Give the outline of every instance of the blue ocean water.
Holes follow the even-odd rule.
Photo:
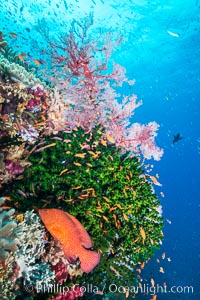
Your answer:
[[[0,0],[0,30],[7,32],[13,32],[18,35],[18,39],[11,39],[11,44],[37,57],[33,45],[36,40],[41,46],[44,42],[36,29],[37,21],[48,23],[52,36],[68,30],[73,19],[81,18],[92,11],[94,15],[94,35],[98,27],[111,30],[115,33],[120,32],[124,37],[123,43],[113,54],[112,59],[124,66],[130,79],[137,80],[131,91],[138,95],[138,99],[142,99],[144,105],[137,109],[133,118],[133,122],[147,123],[154,120],[160,124],[160,129],[156,141],[158,145],[164,149],[164,157],[158,162],[150,161],[154,166],[154,172],[159,174],[162,187],[157,189],[158,194],[164,191],[165,197],[161,198],[165,223],[164,233],[165,237],[161,248],[146,266],[142,274],[145,283],[150,283],[151,277],[162,286],[164,282],[168,287],[175,286],[180,287],[176,293],[159,293],[157,299],[162,300],[190,299],[195,300],[200,300],[200,230],[200,220],[199,216],[200,206],[200,178],[199,174],[200,160],[199,142],[200,134],[200,104],[199,100],[200,92],[200,4],[198,0],[153,0],[127,0],[123,1],[115,0],[81,0],[39,1],[29,0],[25,1],[13,0],[4,1]],[[179,132],[184,137],[173,145],[173,136]],[[193,291],[183,293],[181,287],[192,286]],[[140,293],[140,299],[150,299],[150,297]],[[165,273],[159,272],[161,266]]]

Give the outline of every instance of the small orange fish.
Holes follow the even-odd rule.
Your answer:
[[[11,207],[9,206],[1,206],[2,209],[7,210],[11,209]]]
[[[87,153],[78,153],[74,155],[75,157],[84,158],[86,154]]]
[[[103,216],[103,219],[107,222],[109,222],[107,217],[105,216]]]
[[[113,206],[115,206],[122,210],[123,209],[121,205],[120,204],[116,204]]]
[[[87,165],[91,167],[92,167],[92,164],[88,163],[85,164]]]
[[[108,135],[106,135],[107,140],[111,143],[114,144],[115,142],[114,138],[112,136]]]
[[[72,190],[76,190],[81,188],[81,186],[75,186],[77,187],[72,187]]]
[[[110,202],[112,201],[108,198],[104,196],[102,196],[103,199],[108,202]]]
[[[141,227],[139,228],[140,232],[140,233],[144,241],[146,238],[146,234],[143,228]]]
[[[45,149],[51,147],[55,146],[57,144],[55,143],[51,143],[53,144],[49,144],[45,146],[43,146],[43,147],[36,150],[34,151],[36,152],[40,152]]]
[[[145,267],[145,263],[143,261],[140,265],[141,268],[143,269]]]
[[[23,62],[24,62],[24,59],[22,55],[20,54],[18,54],[18,58]]]
[[[46,122],[42,122],[35,124],[35,127],[42,126],[46,125]]]
[[[83,165],[77,162],[72,163],[77,166],[81,166]]]
[[[103,146],[107,146],[107,141],[102,139],[100,141]]]
[[[113,162],[114,158],[110,155],[109,156],[109,157]]]
[[[33,59],[33,61],[36,65],[40,66],[41,64],[41,62],[39,60],[35,59]]]
[[[89,150],[88,153],[91,154],[94,159],[98,158],[98,157],[100,153],[100,151],[96,152],[96,153],[92,151]]]
[[[152,300],[156,300],[157,299],[157,295],[155,294],[154,294],[151,299]]]
[[[81,268],[83,272],[88,273],[92,271],[95,266],[99,263],[100,259],[100,254],[96,252],[89,250],[92,246],[92,242],[90,236],[80,222],[73,216],[61,210],[57,209],[39,209],[39,214],[45,226],[52,236],[60,242],[63,250],[70,263],[76,261],[76,258],[79,257],[81,264]]]
[[[156,177],[152,176],[150,176],[150,177],[154,184],[158,186],[163,186],[157,181]]]
[[[10,32],[10,35],[14,38],[18,38],[18,35],[12,32]]]
[[[151,238],[149,239],[151,244],[152,244],[153,246],[154,242]]]
[[[63,174],[69,170],[67,169],[65,169],[61,171],[59,175],[61,176]]]
[[[129,218],[128,217],[124,212],[123,217],[125,221],[129,221]]]

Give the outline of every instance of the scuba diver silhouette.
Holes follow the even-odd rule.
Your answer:
[[[176,143],[182,139],[184,138],[179,134],[181,133],[176,133],[178,134],[174,135],[173,142],[173,144]]]

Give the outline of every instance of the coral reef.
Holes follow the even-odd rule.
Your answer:
[[[32,211],[27,211],[24,215],[24,219],[21,223],[21,230],[23,237],[24,242],[20,246],[18,250],[15,255],[16,255],[15,261],[19,267],[19,272],[18,277],[23,277],[25,283],[30,283],[34,285],[41,283],[47,283],[51,282],[54,278],[54,273],[50,271],[50,266],[48,263],[44,262],[37,263],[45,253],[45,241],[44,237],[45,233],[45,229],[41,222],[41,221],[38,215]]]
[[[14,84],[11,82],[4,83],[4,82],[0,83],[0,93],[1,111],[1,115],[0,124],[2,128],[2,136],[9,135],[11,138],[18,135],[25,141],[34,142],[38,137],[41,130],[40,125],[41,122],[44,122],[47,108],[49,105],[50,96],[46,91],[42,90],[40,86],[36,86],[30,90],[30,88],[26,89],[18,84]]]
[[[23,172],[25,167],[29,165],[26,160],[26,153],[25,149],[27,144],[33,144],[45,132],[51,132],[53,124],[49,118],[47,122],[47,108],[50,106],[51,98],[50,94],[40,86],[36,86],[33,88],[25,88],[18,84],[10,81],[0,81],[0,126],[1,130],[0,137],[1,142],[0,147],[1,152],[0,157],[0,180],[2,183],[9,182],[14,179]]]
[[[155,121],[145,125],[130,122],[135,110],[141,103],[135,95],[123,96],[117,93],[119,87],[125,85],[133,85],[134,81],[127,79],[125,68],[116,63],[111,66],[109,59],[115,46],[120,44],[121,38],[114,42],[111,33],[104,37],[100,34],[99,39],[95,42],[88,33],[93,21],[91,14],[84,22],[74,21],[69,34],[53,42],[46,36],[50,46],[49,60],[47,68],[52,64],[52,69],[47,70],[49,83],[42,80],[38,74],[42,75],[39,69],[33,72],[24,60],[25,54],[16,54],[8,45],[2,32],[0,32],[0,187],[3,196],[0,200],[0,299],[12,300],[19,296],[24,299],[42,299],[43,295],[37,295],[37,285],[44,284],[51,286],[56,283],[68,288],[64,293],[44,294],[44,299],[62,300],[83,298],[89,299],[87,293],[83,294],[80,286],[86,282],[101,286],[113,283],[120,285],[137,285],[139,277],[137,270],[143,267],[158,248],[163,238],[162,228],[163,224],[160,202],[153,188],[153,184],[160,185],[156,178],[145,171],[147,167],[144,158],[159,160],[164,152],[154,143],[159,125]],[[58,224],[55,231],[50,230],[42,217],[48,233],[37,212],[53,209],[69,217]],[[98,258],[92,266],[90,259],[81,256],[82,252],[95,254]],[[83,267],[84,260],[89,260],[90,269]],[[28,293],[24,289],[26,285],[32,285],[32,291]],[[81,252],[75,252],[81,243]],[[36,65],[41,65],[40,61],[35,60]],[[99,257],[101,252],[101,259],[98,265]]]
[[[39,216],[35,213],[31,211],[27,211],[23,217],[23,221],[19,222],[15,221],[15,227],[18,232],[18,237],[20,237],[20,242],[16,248],[16,246],[11,248],[8,254],[4,259],[3,263],[0,268],[0,272],[2,275],[0,279],[2,290],[0,290],[0,294],[8,299],[15,299],[16,295],[23,293],[24,289],[23,287],[30,283],[33,288],[31,292],[34,294],[36,286],[42,283],[43,284],[50,284],[54,282],[55,276],[55,272],[51,268],[51,264],[42,260],[42,259],[46,252],[45,246],[46,242],[44,237],[45,233],[45,229],[40,220]],[[12,240],[13,244],[15,241],[13,238]]]
[[[34,212],[27,212],[24,216],[24,220],[17,225],[22,229],[23,237],[23,241],[17,251],[13,253],[10,253],[6,259],[4,264],[0,266],[0,285],[1,283],[0,293],[1,299],[11,300],[16,298],[17,295],[23,295],[24,299],[31,297],[37,296],[37,292],[42,286],[46,286],[47,290],[52,288],[54,283],[63,284],[67,279],[71,280],[75,277],[82,274],[80,267],[80,262],[77,261],[74,265],[69,263],[66,258],[60,244],[53,239],[48,240],[44,239],[44,228],[41,224],[40,219]],[[64,299],[70,299],[65,297],[71,296],[71,299],[75,299],[84,294],[79,290],[77,285],[74,289],[66,287],[67,292],[63,295]],[[31,287],[28,293],[30,295],[26,295],[26,289],[27,286]],[[59,293],[56,297],[62,297]],[[49,247],[45,247],[47,243]]]
[[[51,95],[51,100],[50,105],[48,109],[48,114],[47,116],[51,126],[48,126],[45,131],[47,135],[47,133],[57,132],[61,130],[65,130],[66,126],[70,124],[68,120],[67,121],[67,116],[69,112],[70,108],[70,102],[68,99],[64,99],[59,92],[57,88],[55,88],[50,95]]]

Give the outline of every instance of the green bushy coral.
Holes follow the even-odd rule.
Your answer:
[[[98,284],[111,282],[133,285],[136,263],[146,261],[150,258],[162,239],[162,230],[163,222],[158,211],[159,201],[142,169],[141,164],[137,158],[132,156],[128,153],[121,155],[119,150],[112,143],[108,142],[99,128],[86,133],[81,127],[69,133],[61,132],[53,136],[45,137],[43,144],[39,143],[28,159],[33,164],[25,170],[22,180],[13,182],[12,189],[7,190],[5,185],[4,190],[6,194],[11,196],[13,202],[18,201],[18,210],[25,211],[35,206],[39,208],[44,207],[57,207],[63,209],[76,217],[88,231],[92,238],[94,244],[94,248],[102,253],[100,264],[88,277],[84,276],[84,280]]]

